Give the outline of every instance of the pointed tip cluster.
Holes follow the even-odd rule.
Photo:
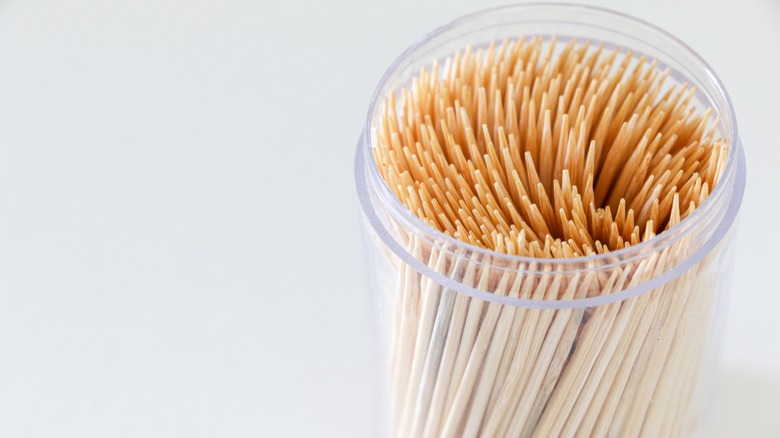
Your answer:
[[[655,62],[588,44],[572,41],[559,49],[553,40],[534,39],[492,43],[485,49],[460,51],[428,70],[424,69],[413,79],[410,88],[388,96],[374,128],[373,150],[376,163],[388,187],[416,215],[430,225],[462,241],[499,252],[541,258],[569,258],[618,250],[649,239],[679,222],[702,203],[721,176],[729,150],[727,141],[715,137],[710,110],[700,114],[693,100],[694,90],[683,84],[667,84],[668,71],[660,71]]]

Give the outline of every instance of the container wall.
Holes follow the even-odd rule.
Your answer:
[[[486,301],[443,286],[401,259],[371,230],[365,245],[371,264],[372,288],[385,355],[388,425],[391,436],[688,436],[696,430],[714,387],[718,348],[730,277],[730,236],[725,237],[710,254],[676,279],[639,296],[599,306],[540,309]],[[665,264],[687,257],[685,241],[638,261],[609,268],[564,272],[541,261],[535,265],[497,266],[487,257],[462,258],[408,235],[404,241],[408,251],[433,270],[466,285],[507,297],[565,300],[609,294],[635,286],[666,270]]]

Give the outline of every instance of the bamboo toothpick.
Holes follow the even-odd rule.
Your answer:
[[[418,218],[447,235],[489,252],[451,251],[394,227],[409,253],[433,270],[466,286],[510,298],[572,300],[614,293],[655,279],[691,254],[689,236],[643,258],[616,263],[607,269],[566,270],[546,263],[545,259],[587,260],[588,255],[607,255],[650,240],[684,220],[707,198],[723,174],[730,144],[718,136],[712,111],[696,108],[693,87],[670,80],[670,70],[660,70],[656,61],[592,43],[535,37],[465,48],[413,76],[408,87],[387,95],[372,134],[374,160],[388,188]],[[587,309],[529,309],[475,299],[437,283],[400,261],[394,264],[398,277],[394,306],[391,369],[394,432],[398,436],[494,437],[605,436],[670,436],[687,432],[693,413],[689,414],[711,319],[714,285],[702,278],[710,256],[677,279],[635,298]],[[517,262],[490,254],[523,256]]]

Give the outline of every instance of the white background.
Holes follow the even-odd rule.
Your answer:
[[[4,0],[0,5],[0,437],[370,437],[375,416],[377,365],[362,267],[359,214],[352,174],[353,153],[373,88],[396,55],[431,29],[494,2],[313,2],[138,0],[121,2],[93,0],[41,1]],[[717,436],[780,437],[780,248],[778,191],[780,158],[780,3],[774,1],[606,2],[592,2],[638,16],[672,32],[701,54],[721,77],[733,99],[748,160],[748,184],[742,211],[734,285],[725,337],[721,390],[716,403]]]

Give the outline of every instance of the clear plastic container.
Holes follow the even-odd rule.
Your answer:
[[[573,5],[522,5],[493,9],[470,15],[437,29],[403,53],[385,74],[375,92],[356,156],[355,168],[359,197],[363,208],[371,294],[375,299],[386,368],[386,434],[400,437],[425,436],[688,436],[699,430],[714,388],[733,257],[733,228],[744,190],[745,164],[732,105],[720,81],[703,60],[679,40],[645,22],[605,10]],[[382,97],[403,87],[421,68],[468,45],[477,46],[501,39],[536,35],[586,39],[657,59],[661,68],[670,67],[670,79],[695,85],[699,106],[713,109],[719,135],[730,140],[730,150],[724,174],[706,201],[678,225],[641,244],[607,254],[569,259],[535,259],[501,254],[469,245],[431,228],[411,213],[391,192],[381,178],[371,154],[371,129],[381,108]]]

